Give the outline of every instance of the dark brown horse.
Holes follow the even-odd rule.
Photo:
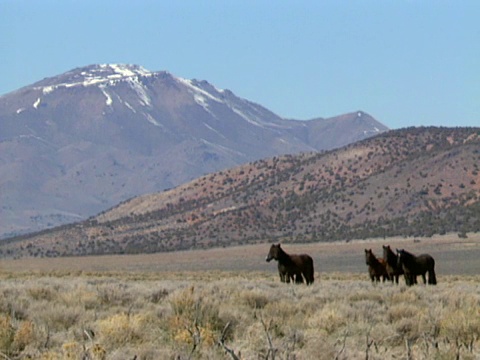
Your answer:
[[[403,249],[397,249],[397,264],[403,268],[406,285],[409,286],[416,284],[416,277],[421,274],[424,284],[427,284],[426,274],[428,273],[428,284],[433,285],[437,284],[436,276],[434,268],[435,268],[435,261],[431,255],[427,254],[423,254],[416,256],[408,252]]]
[[[383,259],[385,262],[386,266],[386,270],[390,280],[393,282],[399,283],[399,276],[404,274],[403,268],[400,266],[398,266],[397,255],[391,249],[389,245],[385,246],[384,244],[383,246]]]
[[[295,283],[302,283],[304,278],[307,285],[313,284],[314,280],[314,269],[313,260],[308,254],[288,254],[281,248],[280,244],[272,244],[265,261],[269,262],[273,259],[278,261],[278,267],[281,280],[282,280],[282,271],[285,275],[285,282],[289,282],[295,275]]]
[[[376,257],[373,253],[371,249],[365,249],[365,259],[368,266],[368,271],[372,282],[379,282],[382,277],[384,283],[388,279],[389,279],[384,260]]]

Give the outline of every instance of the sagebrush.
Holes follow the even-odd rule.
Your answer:
[[[311,286],[280,283],[275,274],[254,272],[237,273],[216,271],[191,273],[39,274],[0,274],[0,357],[14,359],[273,359],[478,359],[480,355],[480,277],[443,277],[437,286],[420,285],[408,288],[404,284],[396,285],[389,283],[371,284],[366,274],[324,274]]]

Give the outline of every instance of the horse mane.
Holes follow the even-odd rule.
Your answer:
[[[413,254],[409,252],[404,249],[401,249],[397,251],[400,252],[408,257],[415,257],[415,255],[413,255]]]
[[[279,252],[278,255],[278,259],[279,263],[281,263],[287,265],[293,264],[293,259],[292,261],[291,255],[286,252],[281,248],[280,244],[278,244],[277,248]]]
[[[281,246],[281,244],[276,244],[278,245],[275,245],[278,250],[280,255],[283,256],[288,255],[283,249]]]
[[[386,257],[385,259],[388,264],[392,266],[396,266],[397,264],[397,256],[390,247],[389,245],[385,246],[385,245],[383,246],[384,252],[384,256],[386,253]]]
[[[379,258],[377,258],[371,249],[365,249],[365,253],[367,253],[371,255],[369,258],[371,260],[373,260],[374,264],[370,264],[372,265],[377,264],[381,264],[381,262]]]
[[[415,260],[416,258],[417,257],[413,254],[403,249],[397,249],[397,253],[399,253],[401,258],[402,258],[402,261],[406,263],[409,263]]]

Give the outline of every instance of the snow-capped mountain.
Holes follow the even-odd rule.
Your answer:
[[[261,158],[304,151],[320,151],[342,146],[388,129],[364,112],[357,112],[329,119],[317,119],[306,121],[286,120],[259,105],[236,96],[231,91],[219,89],[207,82],[180,78],[164,71],[153,73],[137,65],[106,64],[83,67],[41,81],[0,97],[0,236],[45,228],[91,216],[131,197],[172,187],[202,175]]]

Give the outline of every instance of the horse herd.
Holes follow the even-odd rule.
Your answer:
[[[426,275],[428,274],[428,284],[433,285],[437,284],[435,269],[435,260],[428,254],[424,254],[416,256],[403,249],[397,249],[395,254],[392,250],[389,245],[383,245],[383,258],[377,258],[373,253],[371,249],[365,249],[365,258],[370,278],[372,282],[383,280],[384,281],[389,280],[398,284],[400,275],[404,275],[405,282],[408,287],[417,283],[417,276],[422,276],[425,285],[427,281]],[[265,260],[269,262],[273,259],[278,262],[278,270],[281,282],[289,283],[291,282],[300,283],[313,284],[314,280],[314,267],[312,257],[306,254],[289,254],[284,251],[279,244],[272,244]]]
[[[371,249],[365,249],[365,259],[371,281],[389,280],[398,284],[400,275],[404,275],[405,282],[408,287],[417,284],[417,276],[422,276],[424,284],[427,284],[427,273],[428,275],[428,284],[433,285],[437,284],[435,269],[435,261],[431,255],[427,254],[422,254],[417,256],[403,249],[397,249],[395,254],[389,245],[383,245],[383,258],[377,258],[373,253]]]

